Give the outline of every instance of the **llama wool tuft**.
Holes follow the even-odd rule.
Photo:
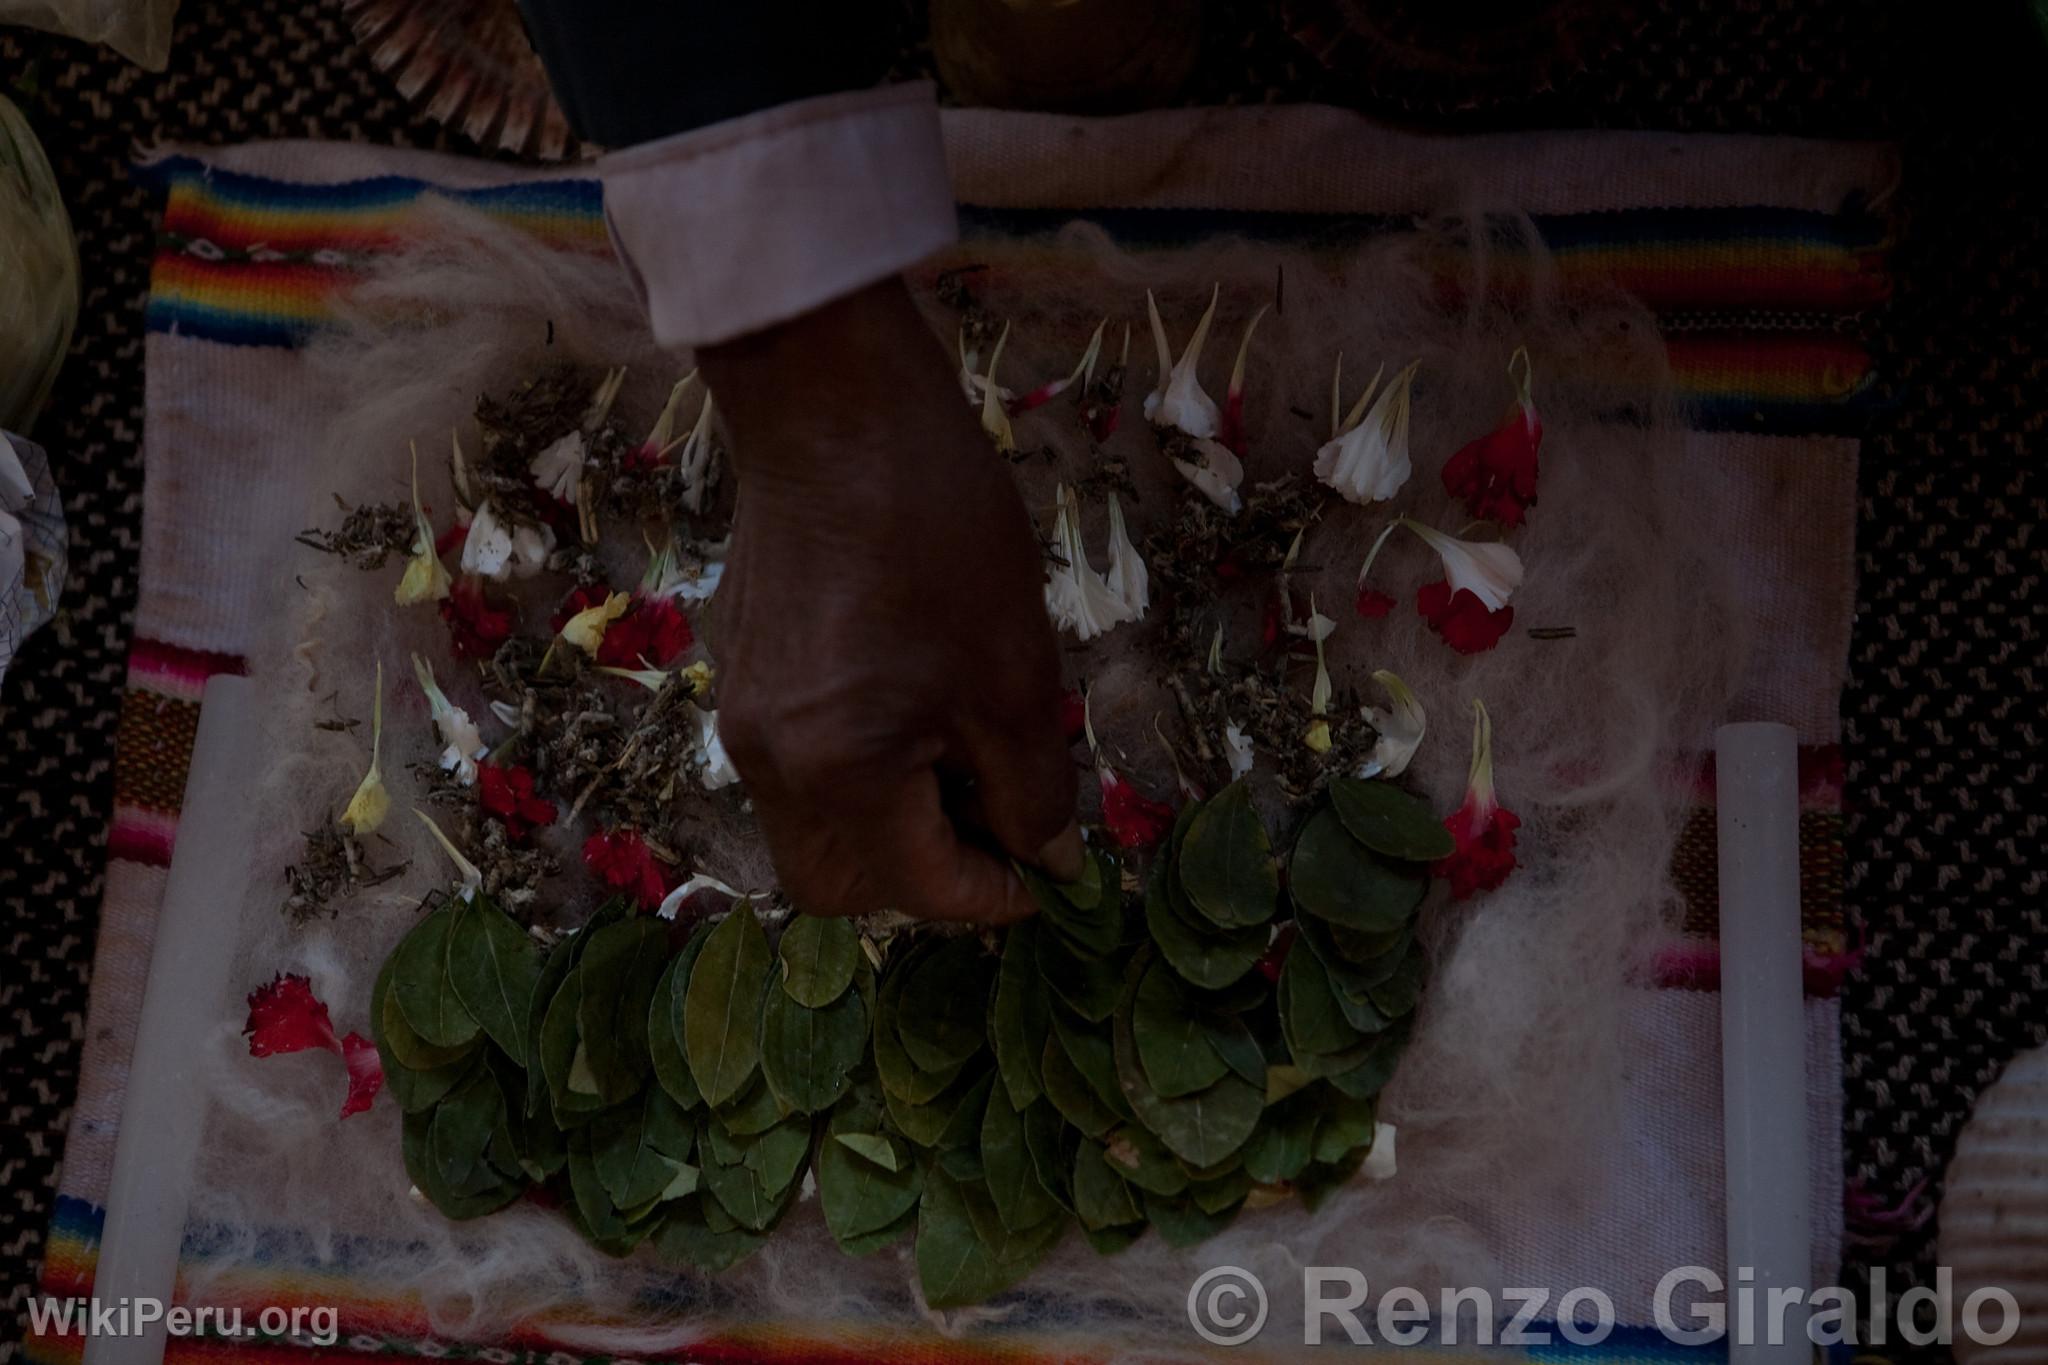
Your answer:
[[[1331,367],[1342,350],[1346,407],[1378,364],[1390,375],[1419,359],[1410,436],[1414,476],[1391,505],[1333,504],[1305,537],[1294,584],[1339,623],[1327,646],[1340,727],[1383,698],[1369,673],[1391,668],[1417,691],[1430,728],[1406,780],[1448,812],[1463,796],[1475,696],[1493,712],[1498,790],[1520,817],[1521,867],[1500,890],[1461,903],[1433,897],[1422,921],[1436,971],[1382,1115],[1401,1127],[1398,1177],[1344,1188],[1312,1214],[1294,1203],[1245,1213],[1212,1243],[1175,1253],[1153,1236],[1107,1260],[1071,1236],[1015,1296],[940,1321],[947,1332],[1018,1326],[1086,1332],[1092,1349],[1129,1352],[1183,1339],[1185,1288],[1203,1267],[1234,1263],[1284,1287],[1309,1263],[1357,1266],[1376,1284],[1490,1283],[1498,1266],[1474,1193],[1516,1182],[1598,1181],[1584,1153],[1619,1126],[1620,1005],[1676,909],[1668,874],[1691,754],[1701,753],[1742,662],[1744,639],[1715,560],[1716,484],[1683,466],[1661,341],[1648,314],[1625,297],[1564,293],[1529,230],[1477,232],[1455,217],[1338,252],[1227,241],[1134,253],[1077,224],[1049,240],[975,242],[912,282],[948,353],[957,320],[929,288],[937,267],[976,262],[981,303],[1013,324],[999,379],[1018,391],[1067,371],[1105,315],[1105,364],[1133,331],[1121,426],[1106,450],[1129,461],[1141,495],[1124,509],[1139,543],[1170,514],[1184,488],[1138,411],[1156,377],[1143,291],[1154,290],[1177,354],[1218,283],[1222,301],[1199,374],[1219,402],[1244,322],[1269,304],[1247,356],[1247,486],[1308,469],[1328,431]],[[252,1060],[240,1035],[244,993],[280,970],[308,973],[340,1031],[366,1031],[370,981],[426,894],[455,880],[449,861],[409,811],[441,748],[408,662],[419,651],[492,740],[500,735],[432,610],[391,605],[400,563],[372,573],[308,550],[290,560],[307,591],[278,597],[272,631],[255,660],[269,762],[251,783],[261,816],[252,888],[234,921],[235,984],[204,1047],[208,1129],[185,1273],[193,1303],[279,1253],[419,1298],[437,1334],[485,1338],[529,1322],[574,1346],[633,1354],[675,1348],[730,1321],[913,1323],[924,1317],[908,1242],[856,1262],[839,1254],[807,1198],[758,1255],[713,1281],[657,1263],[646,1250],[621,1264],[590,1248],[562,1216],[529,1203],[458,1225],[409,1192],[392,1102],[337,1123],[335,1074],[324,1055]],[[368,281],[309,361],[339,415],[318,432],[304,490],[304,526],[331,523],[336,495],[352,503],[405,497],[408,443],[418,444],[422,500],[449,507],[448,433],[474,446],[473,403],[553,363],[629,367],[619,411],[629,430],[644,430],[688,360],[655,350],[613,263],[555,252],[452,206],[417,248]],[[1372,577],[1402,603],[1386,620],[1360,620],[1350,606],[1365,551],[1394,511],[1455,532],[1467,521],[1438,478],[1451,452],[1500,421],[1512,397],[1505,366],[1517,345],[1529,348],[1545,433],[1539,503],[1513,539],[1528,568],[1512,631],[1492,653],[1451,652],[1413,612],[1414,589],[1441,576],[1433,552],[1406,532],[1391,538]],[[404,873],[356,896],[334,918],[296,926],[279,913],[284,874],[308,830],[335,818],[365,767],[376,661],[385,672],[383,769],[394,807],[371,849]],[[1177,721],[1149,644],[1155,613],[1065,655],[1092,687],[1095,726],[1109,753],[1152,796],[1171,797],[1172,771],[1153,730]],[[1014,421],[1027,457],[1014,466],[1028,507],[1049,532],[1057,483],[1071,483],[1098,460],[1066,396]],[[746,889],[772,886],[772,867],[745,816],[708,801],[687,835],[701,869]],[[570,828],[540,832],[565,865],[558,922],[572,925],[597,904]],[[1227,643],[1259,629],[1255,593],[1218,606]],[[645,564],[639,545],[608,546],[612,582],[635,582]],[[549,612],[560,581],[517,596],[526,627]],[[1108,534],[1102,505],[1087,508],[1083,538],[1101,568]],[[353,735],[315,728],[338,713],[364,721]],[[1573,628],[1569,639],[1530,639],[1534,626]]]

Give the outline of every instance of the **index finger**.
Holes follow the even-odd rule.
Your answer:
[[[875,866],[877,883],[889,888],[895,909],[930,920],[1000,924],[1011,923],[1035,914],[1035,903],[1008,861],[966,841],[944,807],[936,771],[928,768],[901,776],[875,795],[863,844]]]

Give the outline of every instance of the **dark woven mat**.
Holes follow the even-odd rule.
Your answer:
[[[1850,913],[1870,956],[1843,996],[1847,1168],[1878,1199],[1893,1200],[1939,1174],[1973,1098],[2015,1051],[2048,1038],[2041,731],[2048,670],[2048,474],[2041,469],[2048,429],[2048,204],[2034,169],[2048,159],[2048,60],[2019,0],[1946,7],[1850,0],[1665,0],[1628,5],[1625,29],[1546,55],[1520,87],[1493,78],[1483,105],[1467,109],[1457,85],[1354,61],[1326,70],[1287,34],[1310,5],[1212,0],[1191,98],[1212,103],[1316,98],[1445,128],[1600,126],[1901,138],[1908,154],[1895,300],[1875,339],[1890,401],[1865,447],[1854,680],[1845,701]],[[354,47],[336,9],[319,0],[187,0],[169,73],[152,77],[99,50],[14,30],[0,34],[0,76],[48,144],[77,227],[86,283],[78,337],[43,426],[72,520],[72,574],[58,623],[30,643],[0,691],[0,1072],[0,1365],[12,1358],[38,1263],[76,1078],[111,796],[111,746],[134,603],[140,508],[142,305],[152,245],[151,203],[125,172],[137,144],[309,136],[475,151],[420,120]],[[1895,1287],[1927,1277],[1932,1227],[1853,1254],[1852,1283],[1874,1262],[1892,1266]],[[917,32],[917,0],[901,0],[892,21]],[[900,69],[920,71],[928,57],[910,41]]]

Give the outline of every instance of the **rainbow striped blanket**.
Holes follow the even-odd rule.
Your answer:
[[[1694,431],[1695,456],[1739,465],[1759,494],[1730,540],[1743,591],[1772,636],[1744,690],[1752,711],[1793,723],[1804,745],[1804,909],[1810,958],[1807,1050],[1818,1275],[1832,1283],[1842,1226],[1835,984],[1850,945],[1843,943],[1838,709],[1853,601],[1855,439],[1873,391],[1859,321],[1886,296],[1882,201],[1897,172],[1886,149],[1856,145],[1638,134],[1438,139],[1391,133],[1336,110],[1307,109],[1154,114],[1103,122],[967,112],[948,115],[948,149],[968,234],[1012,236],[1086,216],[1129,242],[1182,241],[1217,231],[1291,238],[1402,231],[1425,209],[1447,158],[1533,222],[1564,273],[1633,291],[1658,313]],[[593,179],[353,146],[269,144],[161,156],[143,168],[165,203],[148,310],[145,526],[138,618],[118,739],[116,810],[81,1084],[40,1292],[56,1301],[89,1296],[127,1067],[206,678],[244,671],[268,575],[208,553],[272,498],[295,423],[314,410],[293,357],[369,261],[402,240],[424,199],[449,195],[571,251],[606,252],[599,186]],[[1610,1186],[1571,1208],[1530,1198],[1507,1210],[1502,1263],[1550,1282],[1619,1285],[1623,1330],[1584,1354],[1620,1359],[1720,1356],[1720,1347],[1674,1347],[1631,1305],[1670,1266],[1720,1263],[1719,1090],[1712,787],[1706,788],[1674,865],[1690,913],[1640,1028],[1648,1065],[1631,1094],[1641,1116],[1632,1151],[1614,1153]],[[314,1252],[285,1227],[264,1270],[209,1284],[215,1301],[333,1305],[339,1340],[325,1354],[584,1358],[546,1334],[483,1342],[439,1341],[418,1305],[385,1289],[373,1258]],[[963,1341],[900,1326],[775,1321],[725,1333],[669,1355],[709,1362],[864,1360],[1088,1360],[1090,1344],[1021,1327]],[[302,1355],[303,1339],[260,1333],[172,1338],[169,1359],[255,1365]],[[75,1318],[31,1330],[29,1359],[67,1365],[82,1357],[86,1326]],[[199,1274],[223,1239],[254,1230],[187,1227],[182,1266]],[[1161,1350],[1193,1355],[1193,1336]]]

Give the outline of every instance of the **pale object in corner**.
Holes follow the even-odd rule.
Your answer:
[[[1959,1365],[2037,1365],[2048,1360],[2048,1046],[2022,1053],[2009,1064],[2001,1078],[1980,1095],[1946,1173],[1946,1191],[1940,1207],[1937,1265],[1949,1268],[1956,1329],[1953,1350]],[[2011,1339],[1990,1345],[2009,1325],[1988,1290],[2009,1293],[2021,1319]],[[1980,1341],[1970,1334],[1972,1299],[1976,1300]]]
[[[106,45],[149,71],[166,70],[178,0],[0,0],[0,23],[22,25]]]

